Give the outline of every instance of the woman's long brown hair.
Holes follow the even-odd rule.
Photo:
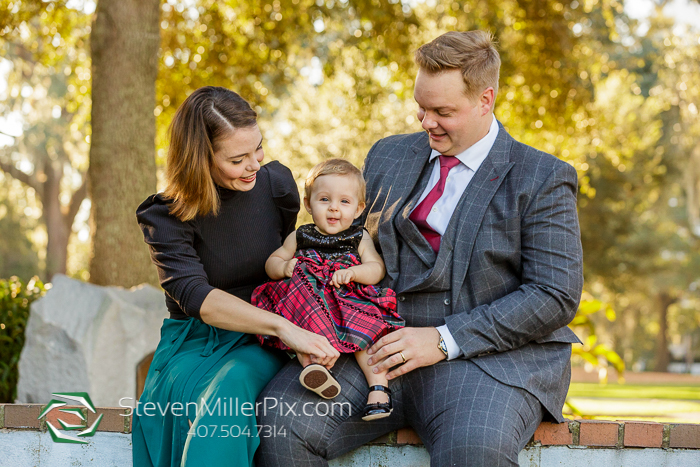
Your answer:
[[[248,128],[256,125],[257,114],[244,99],[234,92],[222,87],[207,86],[195,90],[179,107],[169,128],[170,144],[168,152],[166,173],[167,185],[163,196],[172,200],[170,212],[183,222],[193,219],[196,215],[218,214],[220,202],[215,183],[212,177],[212,171],[216,169],[214,157],[218,142],[230,135],[238,128]]]

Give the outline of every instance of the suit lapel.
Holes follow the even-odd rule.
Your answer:
[[[426,161],[421,169],[421,171],[411,191],[407,196],[409,198],[395,218],[394,224],[398,233],[402,237],[406,244],[427,267],[431,268],[435,264],[436,254],[428,242],[410,218],[411,213],[416,206],[424,190],[427,185],[433,170],[430,163]]]
[[[453,263],[451,290],[452,303],[457,303],[462,286],[465,279],[475,241],[488,205],[515,162],[510,162],[509,157],[513,141],[499,122],[499,132],[492,148],[487,157],[474,175],[458,204],[459,215],[455,221],[459,222],[454,240]]]
[[[411,151],[406,154],[406,158],[399,166],[390,191],[387,195],[387,200],[379,221],[378,230],[379,241],[383,254],[387,272],[394,281],[398,278],[398,244],[397,233],[394,227],[394,220],[397,215],[402,215],[402,207],[406,204],[406,200],[411,194],[429,158],[431,151],[427,137],[423,137],[411,146]]]

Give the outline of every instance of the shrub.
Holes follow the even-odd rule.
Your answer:
[[[16,390],[18,379],[18,363],[25,340],[25,330],[29,316],[30,304],[35,300],[43,296],[47,289],[37,277],[32,278],[26,285],[19,277],[14,276],[7,280],[0,278],[0,403],[7,402],[12,403],[16,397]]]

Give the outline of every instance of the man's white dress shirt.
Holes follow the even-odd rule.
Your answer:
[[[486,136],[464,151],[455,156],[462,162],[451,169],[446,180],[445,188],[442,196],[437,200],[427,218],[427,222],[438,234],[443,235],[462,195],[478,169],[488,155],[496,139],[499,129],[497,120],[493,117],[492,123]],[[432,173],[428,183],[416,206],[420,204],[438,182],[440,178],[439,152],[433,150],[428,161],[433,164]],[[461,356],[462,352],[446,325],[437,327],[448,348],[448,361]]]

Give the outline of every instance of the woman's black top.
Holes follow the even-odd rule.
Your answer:
[[[300,205],[298,190],[290,170],[275,160],[262,167],[257,174],[256,183],[252,190],[244,192],[218,188],[221,203],[219,215],[198,216],[184,223],[169,213],[169,202],[160,194],[151,195],[137,209],[137,219],[149,247],[152,260],[157,268],[161,285],[165,291],[166,303],[172,319],[199,318],[201,305],[211,290],[218,288],[249,302],[254,288],[270,280],[263,267],[271,253],[281,246],[285,239],[294,229]]]

